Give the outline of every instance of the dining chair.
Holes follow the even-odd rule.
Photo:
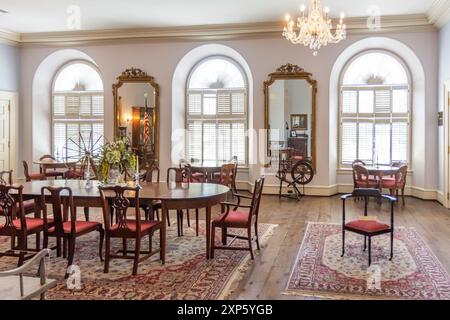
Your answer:
[[[36,180],[45,180],[45,175],[42,173],[30,173],[28,163],[24,160],[22,161],[24,169],[24,174],[27,182],[33,181]]]
[[[167,169],[167,175],[166,179],[167,183],[188,183],[192,182],[192,178],[191,173],[189,166],[185,166],[180,168],[172,167]],[[182,209],[177,209],[177,226],[178,236],[184,236],[183,229],[183,217],[184,213]],[[196,209],[196,234],[198,237],[199,213],[198,209]],[[191,227],[190,220],[190,216],[189,209],[186,209],[186,214],[188,227]],[[167,220],[168,218],[168,210],[167,212]]]
[[[406,184],[408,166],[406,165],[402,165],[398,168],[400,169],[395,173],[393,177],[389,178],[390,177],[384,177],[381,181],[381,187],[385,189],[389,189],[392,196],[395,192],[395,194],[398,199],[399,195],[399,191],[401,191],[402,201],[402,205],[405,206],[405,197],[404,192]]]
[[[144,210],[145,214],[145,219],[147,220],[149,219],[153,220],[156,213],[157,220],[160,221],[159,212],[161,209],[161,201],[155,201],[153,200],[149,202],[143,201],[141,199],[140,206]],[[147,169],[144,175],[142,180],[148,183],[160,183],[160,171],[159,166],[153,165]],[[167,216],[168,226],[170,226],[170,220]]]
[[[13,171],[14,170],[8,170],[6,171],[0,171],[0,184],[7,185],[12,185],[13,183],[12,175]]]
[[[251,259],[254,260],[254,255],[252,247],[252,241],[253,239],[251,233],[252,225],[254,225],[255,239],[258,251],[260,249],[258,227],[258,219],[260,202],[264,183],[264,176],[256,180],[252,197],[245,197],[246,199],[251,198],[251,204],[249,205],[238,203],[225,202],[221,203],[222,207],[226,207],[226,211],[217,216],[212,223],[211,250],[211,257],[214,257],[214,252],[216,249],[229,250],[249,250],[251,255]],[[222,246],[217,246],[215,242],[215,228],[221,228],[222,232]],[[239,229],[247,229],[247,237],[228,233],[228,228]],[[234,247],[231,246],[236,239],[247,240],[248,242],[248,247],[242,247],[238,246]],[[227,244],[227,238],[233,237],[233,239],[228,246]],[[248,209],[248,212],[236,210],[239,208],[243,208]],[[243,198],[242,195],[235,194],[235,196]],[[230,210],[232,206],[234,210]]]
[[[359,164],[354,164],[352,168],[353,169],[353,173],[354,189],[363,188],[379,188],[380,181],[376,180],[377,179],[370,178],[369,172],[363,165]]]
[[[161,231],[162,227],[162,222],[154,220],[141,220],[139,201],[139,188],[126,186],[113,186],[109,187],[99,187],[101,197],[103,205],[103,213],[105,229],[105,254],[104,273],[109,273],[109,264],[111,259],[133,259],[133,267],[132,274],[136,276],[138,269],[138,264],[159,252],[161,261],[163,258],[162,250],[165,240]],[[111,240],[115,238],[122,239],[122,249],[115,253],[111,254]],[[156,250],[152,250],[152,236],[156,230],[160,230],[160,248]],[[148,236],[149,242],[149,251],[141,251],[141,242],[142,238]],[[110,206],[114,209],[118,221],[112,225],[109,220],[109,216]],[[127,250],[127,240],[132,238],[135,242],[135,250]],[[135,212],[130,220],[127,215],[128,208]],[[131,206],[130,199],[133,199],[135,205]],[[133,255],[128,255],[128,253],[133,253]]]
[[[0,207],[5,220],[4,224],[0,226],[0,236],[8,236],[12,239],[11,244],[11,249],[5,252],[0,253],[0,257],[5,256],[19,257],[18,266],[22,265],[24,261],[29,259],[35,255],[40,249],[40,239],[38,235],[44,230],[44,220],[40,218],[27,218],[25,214],[23,202],[23,185],[17,186],[0,184]],[[35,234],[36,236],[36,249],[28,248],[27,241],[28,236]],[[11,194],[11,192],[15,193],[18,200],[16,201]],[[18,245],[16,246],[13,239],[18,238]],[[49,224],[53,223],[50,219]]]
[[[68,268],[72,265],[75,253],[76,241],[77,238],[95,231],[99,233],[99,256],[101,261],[103,261],[102,254],[102,250],[104,235],[104,230],[101,223],[92,221],[82,221],[78,220],[74,203],[73,194],[71,188],[67,187],[57,187],[47,186],[41,188],[41,200],[44,213],[44,248],[48,247],[49,236],[57,239],[57,256],[61,256],[60,245],[60,239],[67,240],[68,244]],[[53,216],[53,225],[49,225],[48,211],[45,200],[48,196],[50,198]],[[69,275],[66,270],[65,278]]]
[[[360,189],[355,189],[351,194],[347,194],[341,197],[343,203],[342,208],[342,258],[345,254],[345,239],[346,231],[350,231],[364,236],[364,244],[363,251],[367,250],[367,239],[368,241],[368,263],[370,267],[372,261],[371,248],[371,241],[373,236],[375,236],[390,233],[390,261],[393,257],[394,229],[394,205],[396,198],[392,196],[381,194],[380,190],[362,188]],[[385,199],[389,201],[391,205],[391,209],[390,224],[389,224],[376,220],[360,218],[359,219],[346,222],[346,200],[353,197],[364,198],[364,217],[367,217],[368,213],[368,202],[369,198]]]
[[[44,173],[41,165],[40,169],[40,173],[45,175],[47,177],[54,177],[55,179],[60,177],[63,178],[65,173],[63,171],[59,171],[55,168],[52,170],[46,170]],[[56,158],[49,154],[46,154],[39,158],[40,161],[49,160],[56,160]]]

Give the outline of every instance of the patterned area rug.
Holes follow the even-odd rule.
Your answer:
[[[67,264],[67,260],[61,257],[57,259],[54,250],[47,262],[48,277],[59,280],[57,287],[47,292],[47,299],[197,299],[225,299],[235,289],[251,262],[249,251],[216,250],[214,259],[208,261],[205,257],[205,226],[204,221],[200,221],[200,235],[196,238],[194,229],[184,227],[184,237],[177,237],[177,228],[175,222],[168,228],[166,264],[161,266],[158,254],[140,263],[137,276],[132,276],[132,260],[114,259],[110,261],[110,270],[108,274],[103,273],[103,265],[98,256],[98,232],[92,233],[77,239],[74,263],[78,268],[73,269],[75,275],[78,271],[81,277],[79,282],[77,277],[70,277],[68,282],[63,278]],[[271,224],[259,224],[260,243],[264,246],[276,226]],[[15,268],[18,258],[2,257],[0,261],[0,271]],[[9,238],[1,237],[0,242],[0,251],[8,248],[10,243]],[[113,249],[117,250],[122,248],[121,239],[113,240]],[[158,244],[158,231],[153,238],[154,249]],[[147,249],[148,240],[144,237],[143,250]],[[30,247],[34,245],[34,235],[29,240]],[[128,249],[134,248],[134,243],[129,240]],[[220,233],[218,229],[216,241],[220,243]],[[54,245],[54,241],[50,239],[50,246]],[[233,245],[237,245],[241,242],[237,240]],[[193,228],[196,221],[191,221]]]
[[[284,294],[323,298],[344,299],[419,299],[423,300],[450,299],[450,278],[445,269],[415,230],[407,228],[399,228],[395,230],[394,251],[394,259],[389,262],[389,235],[380,235],[372,239],[372,266],[368,268],[368,261],[367,252],[363,252],[363,236],[348,232],[346,234],[346,254],[341,258],[341,225],[317,223],[309,223],[286,289]]]

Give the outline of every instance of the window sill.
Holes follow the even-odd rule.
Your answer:
[[[340,168],[336,170],[336,173],[340,175],[352,175],[353,171],[352,168]],[[412,170],[408,170],[407,172],[408,176],[412,176],[413,175],[413,171]]]

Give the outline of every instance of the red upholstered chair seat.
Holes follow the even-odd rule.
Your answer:
[[[38,231],[42,229],[44,224],[44,220],[40,218],[26,218],[26,224],[28,233],[32,233],[36,231]],[[18,230],[21,230],[21,223],[20,219],[16,219],[12,221],[14,225]],[[48,219],[48,223],[51,224],[53,223],[53,220]],[[5,226],[1,226],[0,228],[2,228]]]
[[[156,221],[141,221],[140,226],[141,230],[141,233],[146,233],[156,226],[163,223]],[[127,230],[133,233],[137,231],[137,227],[136,220],[127,220]],[[117,231],[119,226],[118,224],[115,224],[110,227],[111,232]]]
[[[50,177],[56,177],[63,176],[64,174],[64,172],[60,171],[53,170],[49,171],[51,170],[47,171],[46,170],[45,176]]]
[[[89,230],[94,230],[99,225],[102,223],[90,221],[76,221],[75,224],[75,233],[77,234],[85,232]],[[64,233],[70,234],[71,232],[71,222],[69,221],[65,221],[67,222],[63,222],[63,229]],[[49,228],[48,232],[51,233],[55,231],[55,227],[50,227],[52,228]]]
[[[298,156],[292,156],[291,159],[294,160],[299,161],[304,159],[304,157],[302,156],[296,155]]]
[[[391,229],[390,228],[390,226],[384,223],[377,221],[368,221],[358,220],[354,220],[347,223],[346,222],[346,227],[361,231],[368,233],[372,233],[387,230]]]
[[[369,181],[363,180],[356,180],[356,186],[360,188],[377,188],[378,186],[378,181],[371,179],[367,180]]]
[[[30,173],[29,176],[30,179],[33,180],[41,180],[45,179],[45,175],[40,173]]]
[[[396,180],[394,179],[383,179],[382,183],[382,187],[388,189],[402,189],[404,186],[404,182],[396,182]]]
[[[201,172],[196,172],[191,174],[192,177],[192,181],[195,182],[201,182],[205,181],[205,175]]]
[[[228,211],[230,212],[226,215],[225,213],[219,215],[213,220],[213,224],[220,226],[225,225],[232,228],[234,227],[239,228],[243,228],[247,226],[249,222],[249,213],[247,212],[235,211]]]

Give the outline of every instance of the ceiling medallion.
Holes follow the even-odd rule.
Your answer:
[[[332,22],[329,16],[330,11],[327,6],[323,11],[320,0],[311,0],[308,16],[305,16],[305,5],[300,6],[301,16],[297,20],[296,29],[295,26],[295,22],[291,19],[289,15],[286,15],[287,24],[283,31],[283,36],[293,44],[302,44],[313,50],[314,57],[318,55],[318,50],[329,43],[337,43],[346,38],[346,26],[344,23],[344,15],[342,12],[341,14],[339,22],[336,26],[335,35],[332,34]]]

